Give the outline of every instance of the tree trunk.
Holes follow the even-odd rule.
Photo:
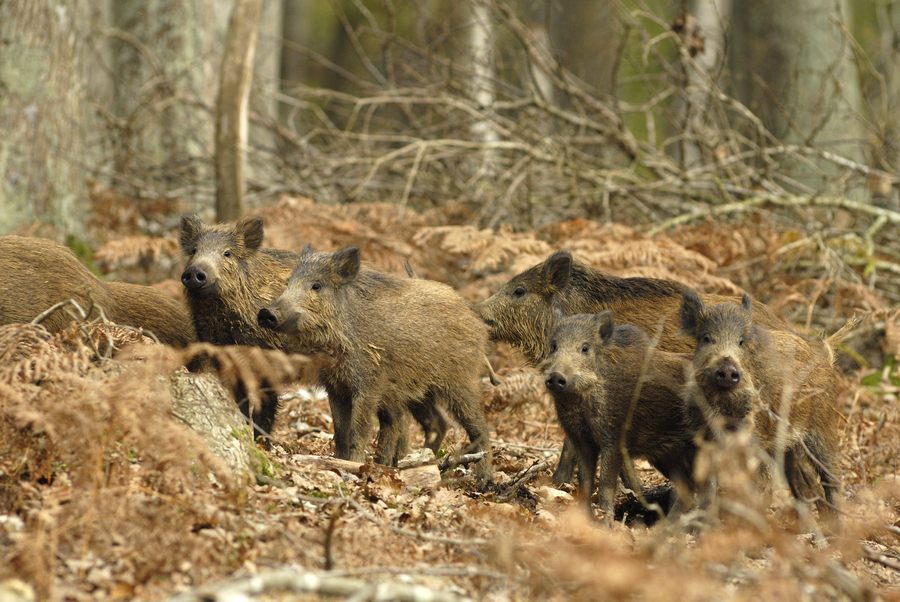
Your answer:
[[[215,72],[223,31],[216,17],[216,0],[112,0],[112,17],[114,29],[110,31],[113,59],[114,105],[112,109],[118,126],[111,139],[114,150],[114,168],[128,181],[160,192],[210,178],[208,158],[213,131],[213,120],[205,107],[213,104]]]
[[[239,218],[243,211],[245,180],[244,172],[247,138],[247,107],[252,75],[253,61],[263,0],[235,0],[229,24],[221,66],[219,90],[216,106],[215,165],[216,191],[216,213],[218,221],[231,221]]]
[[[496,94],[494,64],[494,26],[490,7],[485,0],[471,0],[471,20],[469,30],[469,47],[471,54],[472,73],[471,80],[471,94],[483,114],[490,114],[493,110]],[[489,146],[498,140],[496,131],[489,118],[474,121],[472,131],[474,138],[486,144],[482,154],[481,170],[484,176],[490,177],[495,171],[494,151]]]
[[[33,220],[46,221],[63,231],[79,233],[85,205],[85,175],[81,162],[83,158],[84,109],[80,62],[79,12],[75,0],[33,0],[26,2],[0,2],[0,152],[0,234]]]
[[[692,0],[689,4],[688,13],[684,18],[682,41],[685,92],[679,107],[678,127],[683,137],[676,150],[683,168],[693,168],[706,159],[703,155],[703,148],[713,149],[717,146],[720,135],[715,126],[711,127],[706,118],[710,98],[718,87],[717,76],[726,60],[725,51],[726,32],[729,28],[732,0]],[[691,57],[691,43],[703,39],[703,49]]]
[[[214,375],[205,373],[195,374],[179,368],[170,378],[170,392],[172,399],[172,412],[180,420],[203,437],[212,453],[221,459],[229,466],[236,483],[243,484],[250,482],[259,468],[256,464],[260,453],[256,450],[252,431],[231,395]]]
[[[594,94],[601,96],[613,94],[614,70],[619,42],[622,34],[616,3],[612,0],[553,0],[550,5],[551,37],[559,63],[588,85]]]
[[[812,146],[837,153],[855,161],[862,161],[865,136],[859,116],[861,112],[861,94],[857,70],[844,24],[848,17],[847,0],[758,0],[754,2],[735,2],[733,9],[733,46],[731,56],[737,96],[757,115],[774,135],[786,142]],[[802,192],[823,191],[842,169],[824,162],[814,165],[799,160],[786,164],[790,174],[801,184]]]

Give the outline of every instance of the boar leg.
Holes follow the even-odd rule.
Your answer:
[[[425,438],[424,445],[429,448],[437,455],[448,429],[448,423],[437,405],[434,393],[429,392],[424,399],[418,402],[414,402],[410,404],[410,410],[414,418],[421,426],[424,432]]]
[[[576,455],[574,447],[567,436],[564,440],[557,466],[553,475],[553,482],[558,485],[572,482],[576,461]]]
[[[840,490],[840,485],[835,458],[834,446],[828,444],[818,436],[810,434],[805,441],[813,460],[824,490],[824,500],[819,499],[816,504],[820,517],[836,525],[839,519],[839,515],[837,506]]]
[[[596,447],[592,442],[584,441],[570,441],[576,452],[579,469],[579,496],[584,504],[589,516],[593,516],[591,502],[591,498],[594,488],[598,455],[598,451]]]
[[[606,513],[606,522],[611,524],[614,518],[614,505],[617,479],[620,473],[623,469],[623,463],[622,456],[619,450],[614,447],[602,451],[600,459],[599,500],[601,509]]]
[[[485,457],[475,464],[476,475],[479,480],[486,482],[492,480],[492,454],[487,423],[485,419],[481,402],[480,383],[476,380],[466,383],[461,383],[458,387],[440,392],[436,392],[436,396],[443,399],[449,412],[466,432],[470,440],[470,444],[467,451],[472,452],[485,451]]]
[[[334,433],[335,457],[342,459],[349,459],[350,455],[349,442],[350,428],[350,412],[352,404],[352,398],[347,388],[342,385],[326,382],[325,386],[332,414]]]
[[[392,466],[396,466],[399,460],[409,452],[408,433],[408,427],[405,412],[388,410],[384,407],[378,410],[379,430],[375,461],[381,464]]]
[[[357,462],[365,462],[366,454],[366,447],[371,438],[378,397],[374,387],[368,387],[364,385],[360,388],[364,391],[353,395],[349,410],[348,433],[348,450],[347,459]],[[389,431],[395,428],[395,424],[391,423],[386,426]],[[393,433],[388,433],[387,436],[393,437]]]

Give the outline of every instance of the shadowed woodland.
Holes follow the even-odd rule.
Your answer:
[[[900,586],[900,366],[900,153],[900,3],[893,0],[595,0],[153,0],[0,0],[0,272],[0,600],[314,600],[894,599]],[[703,335],[680,308],[687,290],[734,304],[720,311],[755,323],[748,349],[767,351],[721,374],[755,384],[758,395],[735,423],[713,397],[689,435],[689,476],[665,475],[652,453],[628,445],[620,432],[650,432],[652,448],[662,440],[638,407],[600,458],[599,492],[584,512],[583,475],[561,480],[557,465],[564,438],[550,377],[561,362],[553,334],[570,314],[611,309],[614,323],[639,322],[650,344],[637,355],[641,384],[622,393],[633,412],[670,359],[676,398],[689,407],[704,378],[699,366]],[[368,291],[352,313],[335,320],[339,333],[316,348],[282,325],[283,313],[310,269],[356,246],[363,267],[335,263],[331,279],[363,276],[410,297],[382,316]],[[483,440],[462,426],[472,406],[423,388],[398,415],[379,405],[362,457],[346,438],[340,407],[346,357],[363,358],[379,391],[462,365],[453,384],[471,378],[488,431]],[[561,291],[592,268],[610,277],[660,279],[672,298],[641,297],[587,309]],[[193,296],[201,278],[242,285],[239,316]],[[428,347],[391,349],[395,317],[429,336]],[[548,308],[511,326],[499,313],[532,293]],[[604,458],[623,450],[625,457],[609,508],[604,501]],[[835,439],[834,469],[823,469],[813,432]],[[460,314],[410,313],[425,298]],[[524,323],[541,336],[517,342],[502,333]],[[830,473],[840,481],[835,504],[826,503]],[[367,318],[387,341],[362,338]],[[624,383],[625,368],[602,374],[595,378]],[[464,345],[457,330],[470,318],[476,326]],[[540,278],[555,260],[567,270]],[[201,265],[211,248],[222,263]]]

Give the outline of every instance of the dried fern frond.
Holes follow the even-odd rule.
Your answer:
[[[293,383],[315,384],[324,361],[297,354],[289,354],[279,351],[246,346],[219,346],[206,343],[199,343],[191,345],[179,353],[179,362],[193,371],[200,368],[211,369],[225,386],[234,394],[235,398],[246,397],[255,412],[261,408],[262,393],[266,391],[277,390]]]
[[[136,235],[119,238],[108,242],[99,249],[94,256],[95,263],[106,273],[117,270],[139,267],[147,271],[152,266],[161,266],[166,269],[181,262],[181,252],[177,240],[173,237],[157,237]]]
[[[550,407],[549,397],[541,376],[535,370],[527,368],[500,369],[499,374],[501,380],[500,384],[490,389],[487,402],[491,410],[495,411],[528,403],[539,402],[546,407]]]

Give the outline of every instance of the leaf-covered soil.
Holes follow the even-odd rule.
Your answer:
[[[308,242],[323,250],[358,243],[366,260],[401,274],[407,258],[420,276],[449,282],[472,302],[485,297],[507,279],[560,247],[611,273],[672,278],[709,292],[749,291],[806,332],[833,332],[854,312],[868,317],[841,349],[842,470],[845,512],[842,535],[824,540],[781,487],[765,494],[753,478],[747,440],[706,452],[706,464],[719,470],[721,491],[716,504],[671,523],[643,524],[650,514],[625,492],[617,498],[624,522],[589,521],[572,498],[571,486],[555,487],[550,478],[562,436],[539,378],[516,352],[498,345],[490,356],[503,382],[499,387],[484,383],[484,403],[493,429],[495,484],[479,488],[463,466],[445,471],[440,487],[422,489],[405,485],[394,470],[370,464],[355,472],[312,467],[302,456],[331,456],[331,419],[325,394],[313,387],[288,387],[272,444],[258,447],[256,483],[243,485],[171,411],[171,397],[158,377],[172,366],[117,352],[140,339],[133,332],[104,325],[85,326],[52,336],[35,326],[0,327],[0,596],[10,589],[41,599],[81,600],[156,599],[285,566],[382,583],[422,585],[431,590],[479,599],[799,599],[896,597],[900,583],[900,423],[898,417],[900,322],[889,279],[850,267],[826,239],[757,214],[725,225],[705,221],[651,238],[625,225],[573,220],[534,231],[482,230],[466,225],[472,216],[450,208],[423,214],[393,205],[324,206],[289,197],[257,212],[266,219],[266,245],[297,250]],[[180,261],[172,223],[166,223],[164,236],[144,237],[104,216],[94,263],[115,278],[159,283],[176,296]],[[643,462],[638,464],[645,486],[662,499],[664,480]],[[444,446],[449,454],[465,446],[464,433],[454,427]],[[267,599],[318,599],[313,596],[268,592]]]

